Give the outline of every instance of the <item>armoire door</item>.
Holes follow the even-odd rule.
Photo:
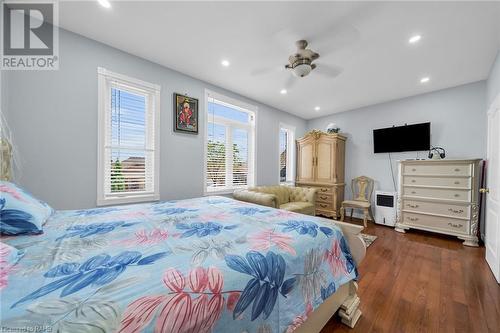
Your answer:
[[[335,174],[334,166],[335,156],[335,141],[329,138],[325,137],[321,137],[317,140],[316,147],[316,182],[330,183],[334,182]]]
[[[297,170],[297,182],[313,182],[315,178],[315,158],[316,154],[315,147],[315,141],[313,137],[309,137],[305,139],[297,142],[297,159],[298,163]]]

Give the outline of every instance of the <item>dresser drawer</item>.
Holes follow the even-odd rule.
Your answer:
[[[333,205],[334,204],[330,201],[331,202],[316,202],[316,208],[322,210],[334,210]]]
[[[413,200],[403,200],[402,205],[402,210],[406,211],[421,212],[430,214],[434,214],[443,215],[451,217],[470,218],[470,206],[457,205],[453,204],[442,203],[421,201]]]
[[[317,193],[316,198],[317,201],[320,202],[324,202],[329,203],[327,202],[332,202],[333,198],[332,194]]]
[[[403,189],[403,195],[407,196],[427,198],[442,199],[454,200],[468,202],[470,201],[471,191],[469,190],[442,189],[438,188],[421,188],[417,187],[405,186]]]
[[[450,232],[466,234],[468,233],[468,221],[453,219],[454,218],[441,217],[425,215],[414,213],[403,212],[402,219],[402,224],[412,225],[412,226],[429,228],[438,230],[442,230]]]
[[[331,187],[314,187],[318,189],[317,193],[318,195],[321,194],[333,194],[333,188]]]
[[[418,176],[403,176],[403,185],[413,185],[436,186],[450,187],[467,188],[471,189],[471,178],[465,177],[459,178],[461,177],[440,177]]]
[[[405,175],[433,175],[456,176],[470,176],[472,171],[470,164],[436,164],[431,163],[427,164],[412,164],[404,165],[404,169],[403,171]]]

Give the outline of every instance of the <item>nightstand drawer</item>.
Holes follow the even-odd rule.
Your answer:
[[[454,200],[467,202],[471,200],[470,199],[471,191],[469,190],[442,189],[438,188],[424,188],[405,186],[403,189],[403,194],[406,196],[427,198],[442,199]]]
[[[403,185],[413,185],[434,186],[453,187],[462,188],[466,188],[471,189],[471,178],[465,177],[460,178],[458,177],[440,177],[418,176],[403,176]]]
[[[404,169],[403,171],[405,175],[434,175],[457,176],[471,176],[471,165],[455,164],[439,164],[429,163],[427,164],[410,164],[404,165]]]
[[[333,198],[333,196],[331,194],[317,193],[316,198],[317,201],[320,202],[324,202],[328,203],[332,202]]]
[[[413,213],[403,212],[402,219],[402,223],[408,225],[419,227],[427,227],[433,229],[446,231],[456,233],[467,234],[469,221],[461,220],[450,218],[419,214]]]
[[[470,218],[470,206],[464,205],[459,205],[443,203],[431,202],[412,200],[403,200],[402,206],[402,210],[407,211],[428,213],[429,214],[434,214],[447,216],[451,217]]]

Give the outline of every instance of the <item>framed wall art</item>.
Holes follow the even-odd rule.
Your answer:
[[[199,116],[198,103],[198,99],[190,97],[176,93],[174,93],[174,131],[187,133],[194,134],[198,134],[198,122]]]

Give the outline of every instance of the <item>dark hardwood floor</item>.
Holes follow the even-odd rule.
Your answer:
[[[355,328],[351,329],[341,323],[337,316],[333,317],[323,329],[321,333],[334,332],[467,332],[500,332],[500,286],[495,280],[484,258],[484,247],[475,248],[465,247],[456,238],[415,231],[411,231],[404,234],[396,233],[395,229],[370,223],[365,233],[378,236],[375,242],[368,248],[366,257],[359,267],[360,277],[358,293],[361,299],[360,307],[363,313]],[[362,223],[358,219],[353,223]]]

